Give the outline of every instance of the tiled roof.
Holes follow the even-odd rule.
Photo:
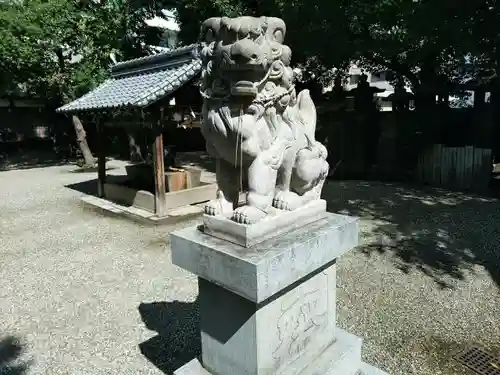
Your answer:
[[[146,107],[172,93],[195,77],[201,70],[202,64],[198,52],[198,45],[192,45],[151,56],[144,57],[118,63],[111,68],[111,78],[85,95],[57,109],[57,112],[67,113],[72,112],[94,111],[125,107]]]

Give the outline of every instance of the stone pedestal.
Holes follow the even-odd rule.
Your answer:
[[[361,362],[361,339],[336,327],[336,259],[358,244],[358,223],[356,219],[346,216],[326,213],[317,220],[290,232],[249,247],[245,247],[206,234],[194,226],[171,234],[172,259],[173,263],[199,276],[199,296],[201,323],[202,359],[194,359],[176,371],[175,375],[324,375],[386,374]]]

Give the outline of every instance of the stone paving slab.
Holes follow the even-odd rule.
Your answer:
[[[132,206],[124,206],[114,202],[101,198],[90,195],[85,195],[79,199],[85,204],[106,213],[117,215],[144,223],[153,225],[168,224],[181,220],[191,219],[203,214],[203,204],[199,204],[190,206],[185,206],[173,209],[168,211],[166,216],[160,217],[148,211]]]

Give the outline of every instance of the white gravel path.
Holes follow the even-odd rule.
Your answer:
[[[83,208],[77,198],[82,194],[63,186],[88,179],[93,175],[68,173],[73,167],[53,167],[0,173],[0,336],[14,335],[26,343],[26,354],[19,360],[32,360],[28,374],[162,374],[141,353],[137,345],[155,336],[157,332],[146,329],[138,308],[141,303],[178,299],[186,301],[195,300],[197,292],[196,279],[171,264],[162,240],[172,228],[143,227],[134,223],[101,215]]]
[[[0,172],[0,374],[7,337],[14,336],[21,341],[24,351],[20,356],[13,352],[11,365],[27,366],[26,374],[154,374],[169,373],[195,354],[199,344],[196,338],[196,278],[171,264],[166,239],[169,231],[195,222],[179,224],[175,227],[145,227],[120,219],[108,217],[83,208],[77,198],[83,194],[64,186],[90,179],[93,175],[68,173],[70,165],[27,170]],[[342,184],[331,182],[324,191],[333,211],[343,210],[363,216],[364,246],[339,260],[338,303],[339,325],[365,338],[363,358],[387,370],[392,374],[460,374],[462,369],[450,360],[451,354],[471,342],[480,343],[500,354],[500,280],[494,281],[500,234],[500,205],[498,201],[433,192],[424,197],[421,193],[393,186],[351,182]],[[5,374],[18,375],[24,373],[13,368]]]

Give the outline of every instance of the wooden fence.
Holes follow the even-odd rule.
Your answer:
[[[480,191],[484,190],[488,188],[492,172],[492,149],[476,148],[472,146],[460,147],[446,147],[438,143],[431,149],[420,155],[417,166],[416,177],[419,182],[433,186],[440,186],[454,189]]]

